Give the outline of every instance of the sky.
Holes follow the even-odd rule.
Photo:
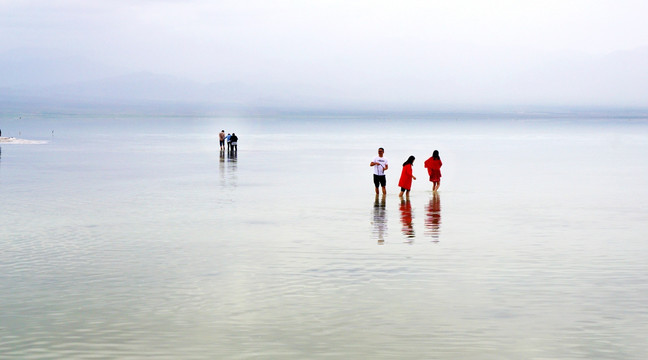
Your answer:
[[[99,1],[63,0],[0,0],[0,54],[34,53],[55,59],[81,57],[115,73],[143,71],[169,75],[202,83],[242,83],[267,95],[304,96],[313,99],[333,99],[363,102],[470,104],[509,103],[558,103],[587,104],[601,102],[622,105],[640,105],[648,96],[648,75],[645,64],[648,42],[648,2],[643,0],[535,1],[506,0],[498,1],[413,1],[352,1],[293,1],[121,0]],[[601,75],[602,80],[592,83],[593,74]]]

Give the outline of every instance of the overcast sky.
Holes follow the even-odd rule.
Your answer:
[[[648,0],[579,1],[562,0],[524,1],[517,0],[391,1],[300,1],[114,0],[98,1],[68,0],[0,0],[0,52],[40,51],[53,57],[76,55],[127,71],[149,71],[205,82],[238,81],[269,89],[299,89],[326,97],[333,92],[361,100],[411,100],[424,102],[440,97],[444,102],[506,101],[506,88],[518,84],[531,102],[553,90],[550,85],[537,91],[544,75],[538,75],[538,70],[571,72],[569,66],[582,67],[581,61],[590,64],[620,51],[632,53],[648,47]],[[635,93],[646,91],[646,78],[631,86]],[[527,74],[538,79],[520,81]],[[634,104],[639,98],[635,94],[628,102]],[[624,104],[624,98],[619,94],[615,101]],[[568,64],[556,70],[563,59]]]

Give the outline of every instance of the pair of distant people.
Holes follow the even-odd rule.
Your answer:
[[[224,151],[225,147],[225,143],[227,146],[227,151],[237,151],[237,146],[238,138],[235,133],[228,134],[226,135],[224,130],[222,130],[219,134],[220,151]]]
[[[388,161],[384,156],[384,148],[378,148],[378,155],[369,163],[373,168],[373,179],[377,196],[379,193],[379,187],[382,187],[382,193],[386,196],[386,177],[385,172],[389,167]],[[433,192],[436,192],[440,186],[441,174],[440,169],[442,165],[438,150],[434,150],[432,156],[424,162],[424,167],[428,170],[429,181],[433,183]],[[408,198],[411,189],[412,181],[417,179],[413,174],[412,166],[415,159],[414,155],[409,157],[404,163],[398,185],[401,189],[399,196],[402,197],[405,193]]]

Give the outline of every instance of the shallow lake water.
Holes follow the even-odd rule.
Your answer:
[[[642,359],[648,357],[648,241],[648,121],[640,119],[520,119],[489,117],[258,117],[106,117],[49,115],[2,119],[2,134],[44,143],[0,144],[0,357],[20,359],[100,358],[237,359],[371,358],[378,359]],[[375,198],[369,163],[382,146],[389,161],[387,196]],[[443,161],[441,189],[433,195],[422,164],[438,148]],[[409,201],[399,199],[397,181],[407,156],[415,155],[413,186]],[[240,136],[238,153],[219,152],[218,133],[222,129]]]

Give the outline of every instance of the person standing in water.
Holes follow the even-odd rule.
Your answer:
[[[409,199],[409,195],[412,183],[412,180],[416,180],[416,178],[413,174],[412,167],[415,157],[410,155],[406,162],[403,163],[403,167],[398,185],[401,189],[399,197],[403,197],[404,192]]]
[[[434,150],[432,157],[431,157],[424,162],[424,165],[427,170],[430,177],[429,179],[433,184],[433,192],[436,192],[440,186],[440,182],[441,174],[440,169],[442,165],[442,162],[440,158],[438,150]]]
[[[237,146],[238,138],[235,133],[232,133],[230,140],[231,142],[231,149],[233,152],[237,152]]]
[[[378,149],[378,156],[373,159],[370,164],[373,168],[373,179],[375,187],[375,192],[378,196],[379,192],[379,186],[381,186],[383,195],[386,195],[386,177],[384,171],[388,170],[388,160],[384,156],[384,150],[382,147]]]
[[[219,138],[220,150],[223,151],[225,147],[225,138],[226,136],[224,130],[222,130],[219,134]]]

